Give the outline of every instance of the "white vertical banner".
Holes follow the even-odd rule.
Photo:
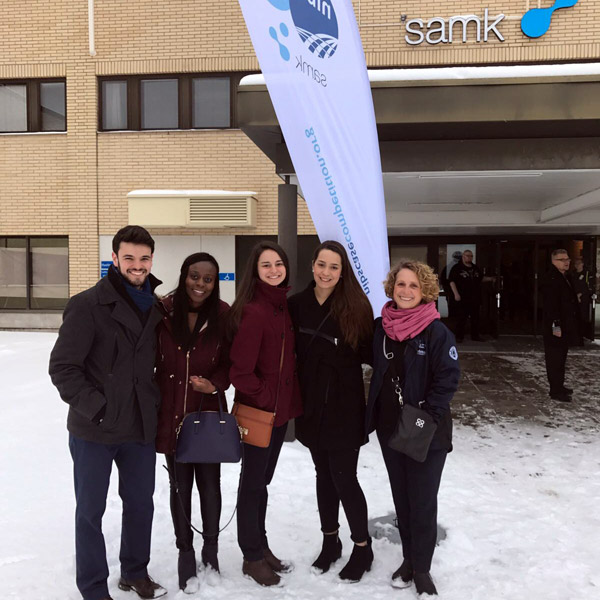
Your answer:
[[[385,299],[382,283],[389,268],[386,220],[380,157],[372,97],[363,50],[351,0],[239,0],[242,10],[267,87],[305,199],[321,240],[334,239],[345,245],[356,276],[378,316]]]

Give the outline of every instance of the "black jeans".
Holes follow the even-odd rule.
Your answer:
[[[545,360],[547,375],[550,387],[550,394],[562,394],[564,385],[566,363],[568,352],[568,340],[551,335],[549,336],[545,335],[544,340]]]
[[[416,572],[422,573],[430,571],[437,535],[437,496],[447,453],[447,449],[430,449],[425,462],[420,463],[388,447],[387,442],[389,435],[380,435],[378,432],[378,436],[389,477],[402,545],[404,558],[410,562]]]
[[[359,449],[338,449],[334,450],[318,449],[310,449],[316,472],[316,492],[322,533],[330,533],[339,530],[339,507],[341,502],[350,527],[352,540],[356,543],[365,542],[368,538],[368,514],[366,500],[357,478],[357,466],[359,454]]]
[[[242,467],[237,515],[238,543],[245,559],[249,561],[255,561],[263,559],[263,549],[268,548],[268,543],[265,524],[268,499],[267,487],[272,480],[287,428],[287,423],[281,426],[273,428],[270,444],[267,448],[261,448],[243,443]]]
[[[69,434],[69,445],[74,465],[74,479],[76,502],[75,535],[76,557],[76,576],[77,586],[84,600],[97,600],[108,597],[107,579],[109,574],[104,537],[102,530],[102,518],[105,511],[113,461],[117,466],[119,477],[119,493],[123,504],[120,553],[121,575],[130,580],[146,577],[150,556],[151,534],[154,507],[153,501],[156,455],[154,443],[147,444],[132,442],[117,444],[105,444],[86,441]]]
[[[480,304],[481,303],[463,299],[456,304],[457,321],[456,326],[456,337],[463,340],[465,333],[467,319],[470,318],[470,324],[471,338],[476,340],[479,336],[479,322]]]
[[[180,463],[175,461],[173,455],[165,455],[170,478],[170,505],[177,547],[181,551],[188,551],[193,549],[193,531],[190,526],[192,516],[191,501],[194,479],[199,493],[203,536],[205,541],[215,541],[218,536],[222,502],[220,484],[220,464]]]

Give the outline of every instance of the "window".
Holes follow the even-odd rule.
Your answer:
[[[100,79],[100,92],[99,129],[105,131],[118,130],[195,129],[220,128],[231,128],[235,121],[234,110],[232,100],[234,96],[233,92],[243,74],[225,75],[171,74],[162,76],[134,76]]]
[[[228,128],[230,125],[230,85],[229,78],[193,78],[193,85],[192,93],[193,105],[193,127],[198,128],[217,127]]]
[[[68,299],[68,237],[0,237],[0,309],[63,309]]]
[[[28,80],[14,82],[0,81],[0,133],[50,131],[66,131],[66,84],[64,80]]]
[[[5,132],[16,132],[27,131],[27,101],[26,86],[22,84],[12,85],[0,84],[0,131]]]
[[[64,83],[58,82],[41,82],[40,87],[41,131],[58,131],[65,130],[66,111],[65,92],[65,87]]]
[[[127,81],[102,81],[101,93],[104,100],[102,104],[102,121],[104,129],[109,130],[127,129]]]
[[[149,80],[141,80],[141,129],[177,129],[179,125],[178,96],[178,79],[151,79]]]

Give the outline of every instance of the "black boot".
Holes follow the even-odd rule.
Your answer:
[[[322,549],[319,555],[312,565],[316,569],[325,574],[330,569],[331,565],[341,557],[342,553],[342,545],[337,532],[334,534],[325,534],[323,537]]]
[[[180,589],[185,590],[187,585],[188,580],[197,576],[197,572],[195,554],[194,549],[186,551],[179,551],[178,564],[178,569],[179,585]]]
[[[414,572],[414,580],[416,588],[417,594],[422,594],[437,595],[437,591],[429,572],[423,573],[418,573]]]
[[[356,582],[360,581],[365,572],[370,571],[374,556],[371,547],[371,537],[367,541],[367,545],[363,546],[354,545],[351,556],[348,562],[339,573],[339,577],[350,582]]]
[[[219,574],[219,566],[217,554],[218,554],[218,538],[214,537],[209,538],[205,538],[204,543],[201,554],[202,564],[211,568]]]
[[[411,565],[405,558],[402,563],[398,569],[393,573],[392,578],[392,585],[393,587],[402,589],[403,588],[409,587],[413,578],[413,569]]]

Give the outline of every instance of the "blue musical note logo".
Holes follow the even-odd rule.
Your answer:
[[[569,8],[575,6],[579,0],[555,0],[553,6],[546,8],[535,8],[528,11],[521,19],[521,30],[528,38],[538,38],[544,35],[550,27],[554,12],[562,8]]]

